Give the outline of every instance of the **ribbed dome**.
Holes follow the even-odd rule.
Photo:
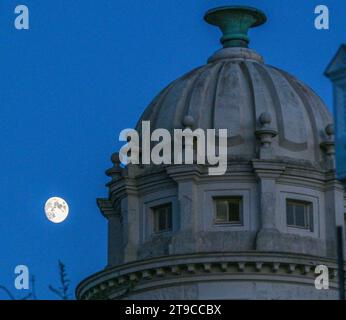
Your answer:
[[[186,116],[191,116],[194,121],[194,128],[211,129],[228,129],[230,153],[235,156],[256,157],[256,138],[255,133],[260,127],[259,118],[262,113],[269,113],[272,119],[271,127],[278,132],[278,137],[273,140],[276,156],[287,157],[318,162],[320,158],[320,143],[326,139],[325,129],[331,122],[330,114],[321,99],[307,86],[289,74],[279,69],[263,64],[261,58],[252,51],[244,48],[229,48],[221,50],[209,60],[209,64],[196,69],[173,82],[158,95],[144,113],[136,128],[140,131],[140,121],[150,121],[152,130],[159,128],[164,128],[170,130],[183,128],[183,121]]]
[[[225,47],[216,53],[209,59],[208,64],[190,72],[172,83],[159,94],[143,114],[136,128],[140,131],[140,121],[150,121],[152,130],[159,128],[164,128],[170,130],[182,128],[186,117],[193,118],[194,128],[211,129],[228,129],[229,139],[228,143],[230,156],[250,158],[256,157],[258,146],[255,133],[264,124],[259,119],[264,114],[268,119],[268,124],[277,134],[272,143],[275,156],[309,161],[315,163],[319,163],[321,159],[320,143],[327,139],[325,129],[332,121],[330,115],[326,107],[319,97],[307,86],[289,74],[277,68],[264,64],[262,57],[253,51],[247,48],[248,39],[247,32],[248,27],[258,25],[265,21],[265,16],[258,11],[239,8],[223,8],[212,11],[206,15],[206,19],[209,23],[222,25],[224,35],[221,40]],[[241,25],[243,34],[239,33],[239,26],[234,24],[244,22],[244,16],[249,18],[248,26]]]

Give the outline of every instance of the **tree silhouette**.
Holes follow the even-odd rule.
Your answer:
[[[60,287],[56,288],[49,284],[49,290],[56,294],[60,299],[65,300],[70,300],[70,295],[69,291],[70,287],[70,280],[68,279],[65,265],[59,260],[58,263],[60,282]],[[10,300],[38,300],[36,293],[36,279],[33,274],[30,278],[30,292],[26,295],[20,298],[16,296],[5,286],[0,284],[0,292],[4,292]]]
[[[33,275],[30,279],[31,285],[31,292],[23,297],[22,298],[18,298],[14,296],[8,288],[2,285],[0,285],[0,290],[4,291],[10,299],[11,300],[29,300],[29,299],[33,300],[37,300],[35,286],[35,278]]]
[[[49,285],[49,289],[61,299],[64,300],[70,300],[69,288],[70,286],[70,280],[68,279],[65,265],[59,260],[58,264],[60,280],[60,287],[56,288],[51,285]]]

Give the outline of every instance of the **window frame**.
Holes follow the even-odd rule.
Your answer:
[[[153,224],[152,227],[153,235],[158,235],[165,234],[173,232],[173,206],[172,202],[167,202],[150,208],[152,215],[152,220]],[[169,211],[168,217],[170,217],[170,223],[169,220],[166,215],[166,225],[169,226],[170,224],[170,227],[165,229],[159,230],[159,224],[160,224],[157,210],[164,209],[168,209],[169,207]],[[166,214],[167,216],[167,211]]]
[[[235,195],[231,195],[229,196],[217,196],[213,197],[214,207],[213,222],[215,226],[227,226],[244,227],[244,201],[243,196],[239,195],[239,196]],[[227,220],[229,221],[221,222],[217,221],[217,202],[220,201],[227,201]],[[230,221],[229,202],[231,202],[232,201],[238,201],[239,207],[239,221]]]
[[[313,202],[299,199],[287,198],[286,199],[286,223],[287,227],[297,229],[304,230],[309,232],[314,233],[314,227],[315,229],[314,220],[314,206]],[[297,225],[297,219],[296,206],[298,206],[299,205],[304,207],[304,225],[306,226]],[[293,209],[292,215],[293,223],[294,224],[289,224],[288,207],[290,205],[291,205]]]

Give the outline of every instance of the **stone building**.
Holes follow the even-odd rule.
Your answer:
[[[335,122],[336,132],[336,136],[337,162],[336,160],[337,168],[337,177],[341,180],[346,182],[346,44],[343,44],[339,49],[335,56],[327,68],[325,74],[331,81],[333,85],[334,99],[334,111],[336,120]]]
[[[206,165],[128,165],[124,170],[120,165],[118,153],[112,156],[113,167],[106,172],[112,178],[108,185],[110,196],[106,199],[98,199],[98,206],[109,223],[108,264],[104,270],[84,280],[77,288],[77,298],[83,299],[337,299],[335,225],[344,225],[345,195],[343,186],[335,179],[334,134],[331,116],[322,100],[305,84],[283,70],[267,65],[259,54],[248,48],[248,29],[263,24],[267,18],[260,10],[244,7],[224,7],[209,11],[205,17],[206,22],[221,27],[223,47],[209,58],[207,64],[188,73],[165,88],[145,111],[139,122],[150,119],[152,128],[165,128],[171,131],[176,128],[228,129],[228,171],[223,176],[209,176]],[[329,266],[330,290],[317,290],[314,285],[316,265]]]

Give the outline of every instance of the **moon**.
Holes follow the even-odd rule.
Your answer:
[[[57,197],[53,197],[49,199],[48,199],[45,205],[45,213],[47,218],[52,222],[58,224],[58,223],[62,223],[67,217],[69,212],[69,208],[67,203],[64,199]]]

